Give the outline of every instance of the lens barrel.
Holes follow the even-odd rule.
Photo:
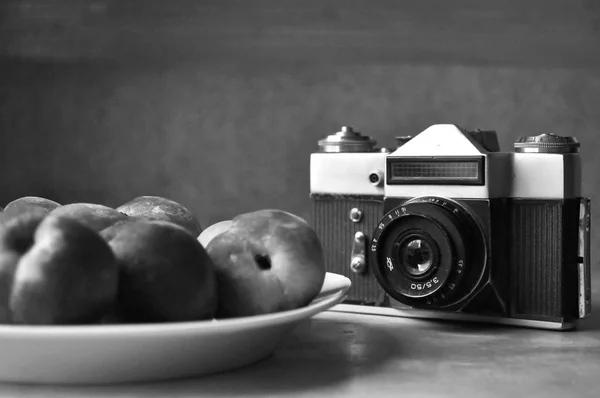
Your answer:
[[[480,228],[468,211],[452,200],[438,197],[422,197],[412,199],[390,211],[381,219],[373,234],[370,249],[374,273],[380,285],[391,297],[407,305],[423,308],[441,308],[459,301],[472,290],[481,277],[481,266],[485,258],[474,259],[472,253],[473,244],[480,248],[486,244]]]

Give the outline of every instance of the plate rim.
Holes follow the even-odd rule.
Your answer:
[[[272,326],[312,316],[331,307],[343,299],[351,285],[350,279],[341,274],[326,272],[323,287],[327,278],[334,278],[334,286],[323,296],[316,296],[314,301],[306,306],[290,310],[258,315],[217,320],[213,319],[207,320],[157,323],[133,324],[53,325],[16,325],[8,324],[0,325],[0,339],[36,337],[52,338],[81,337],[79,338],[107,337],[146,336],[166,333],[171,334],[210,333],[217,329],[224,333],[233,330],[249,329],[267,325]]]

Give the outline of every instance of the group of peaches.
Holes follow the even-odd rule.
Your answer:
[[[25,195],[0,208],[0,324],[46,325],[118,324],[201,321],[259,315],[294,309],[308,305],[320,292],[325,276],[323,252],[318,236],[305,220],[287,211],[272,209],[264,209],[236,215],[209,238],[200,239],[203,231],[196,216],[181,203],[159,196],[139,196],[116,208],[96,203],[71,203],[62,205],[50,199]]]

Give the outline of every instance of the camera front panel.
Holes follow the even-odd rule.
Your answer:
[[[570,322],[578,318],[579,289],[578,278],[578,262],[584,260],[578,255],[579,235],[579,215],[581,199],[576,198],[559,200],[513,199],[510,204],[510,226],[511,306],[511,317],[556,322]]]
[[[310,194],[313,206],[313,226],[321,240],[324,250],[326,270],[346,276],[351,280],[352,284],[347,294],[346,303],[366,305],[382,305],[385,298],[385,293],[376,280],[366,251],[369,245],[372,234],[383,212],[383,196],[347,195]],[[365,264],[360,270],[353,266],[353,257],[360,257],[361,251],[364,256]],[[356,241],[355,237],[357,233],[362,233],[364,237],[362,244]]]

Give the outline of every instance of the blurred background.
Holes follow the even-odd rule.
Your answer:
[[[309,155],[317,149],[317,140],[347,124],[377,139],[380,146],[394,146],[394,136],[415,134],[436,123],[455,123],[468,128],[496,129],[503,150],[512,150],[512,142],[520,136],[548,132],[576,136],[582,143],[584,194],[600,201],[599,155],[600,103],[600,2],[592,0],[345,0],[145,0],[3,0],[0,9],[0,206],[24,195],[44,196],[62,203],[93,202],[115,207],[141,194],[171,197],[194,211],[204,226],[247,211],[276,206],[310,219],[309,178]],[[598,216],[593,218],[594,252],[599,253]]]

